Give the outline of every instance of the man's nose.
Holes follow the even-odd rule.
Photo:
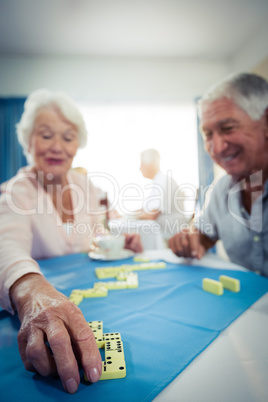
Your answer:
[[[215,133],[214,132],[213,137],[209,146],[209,151],[211,155],[219,155],[224,151],[225,151],[228,145],[224,137]]]

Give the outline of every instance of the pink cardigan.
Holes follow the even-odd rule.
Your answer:
[[[88,250],[91,240],[99,226],[98,219],[98,191],[86,176],[72,171],[68,171],[68,181],[71,186],[71,194],[74,213],[74,221],[69,235],[55,208],[51,196],[43,188],[30,168],[22,168],[17,175],[1,186],[0,209],[0,303],[3,308],[14,314],[9,297],[9,289],[16,280],[28,273],[40,273],[40,269],[35,259],[54,257]]]

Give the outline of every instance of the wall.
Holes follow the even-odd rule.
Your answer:
[[[244,43],[233,57],[225,61],[210,60],[206,61],[198,59],[186,60],[134,59],[91,58],[87,57],[35,58],[23,56],[14,57],[0,56],[0,96],[11,95],[26,95],[36,88],[45,87],[55,90],[59,89],[64,90],[73,97],[81,101],[104,102],[148,101],[157,102],[191,100],[203,93],[211,85],[231,72],[240,71],[252,71],[268,57],[268,24],[264,23],[251,38],[246,38]]]
[[[107,59],[81,58],[48,58],[0,57],[0,96],[11,95],[26,95],[36,88],[45,87],[54,90],[63,90],[67,92],[73,97],[82,101],[103,102],[147,101],[158,102],[172,101],[172,102],[193,100],[217,80],[221,78],[229,72],[228,63],[209,61],[150,60]]]
[[[268,26],[267,22],[262,26],[261,26],[253,36],[243,44],[237,53],[230,61],[230,66],[231,70],[236,71],[253,71],[255,67],[264,61],[268,56]]]
[[[256,66],[254,68],[252,71],[257,74],[263,77],[268,81],[268,57]]]

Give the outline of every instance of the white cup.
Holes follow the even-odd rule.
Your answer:
[[[124,248],[125,242],[125,236],[121,235],[122,236],[116,236],[111,234],[107,234],[107,235],[100,236],[96,241],[97,245],[99,248],[100,252],[109,258],[116,258],[114,257],[120,256],[120,254]]]

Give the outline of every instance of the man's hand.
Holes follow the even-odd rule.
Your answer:
[[[213,246],[215,243],[199,232],[196,228],[193,227],[189,229],[184,229],[173,237],[169,239],[169,246],[174,253],[178,256],[188,258],[194,258],[201,259],[209,248]]]
[[[11,300],[18,313],[21,322],[21,326],[18,336],[18,343],[20,354],[26,370],[36,372],[43,376],[54,375],[58,374],[66,391],[72,394],[76,391],[80,382],[79,365],[83,367],[88,379],[92,382],[98,381],[102,371],[102,360],[93,333],[83,316],[79,308],[66,297],[60,293],[42,276],[38,274],[27,274],[14,283],[10,291]],[[50,345],[52,355],[49,349],[46,342]]]

